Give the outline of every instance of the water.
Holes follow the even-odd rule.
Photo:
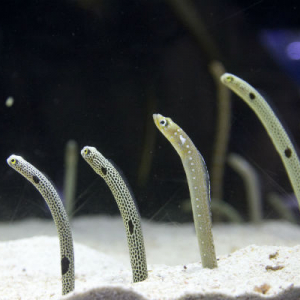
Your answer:
[[[60,1],[44,2],[28,1],[24,3],[5,1],[0,6],[0,134],[1,138],[0,163],[2,174],[0,184],[0,220],[11,221],[32,217],[49,218],[49,213],[40,195],[28,182],[7,166],[6,158],[13,153],[24,157],[48,176],[63,196],[65,168],[65,146],[70,139],[77,141],[80,150],[87,145],[96,147],[122,170],[133,190],[142,218],[168,222],[191,221],[192,214],[182,209],[184,201],[189,195],[184,173],[179,157],[164,138],[157,131],[152,121],[152,113],[160,113],[170,117],[187,132],[203,156],[211,172],[217,112],[216,87],[207,66],[215,59],[221,60],[227,70],[246,80],[266,95],[295,138],[296,147],[299,143],[299,65],[297,45],[299,41],[299,5],[285,5],[277,1],[221,1],[189,1],[190,6],[178,8],[176,2],[164,1],[110,1]],[[281,161],[264,129],[252,111],[237,97],[233,95],[230,139],[228,149],[245,157],[258,171],[262,186],[264,218],[279,218],[278,214],[265,200],[269,192],[276,192],[284,196],[293,192]],[[75,196],[75,216],[94,214],[118,215],[118,209],[108,187],[79,156],[77,184]],[[223,187],[224,200],[232,205],[245,220],[250,220],[242,180],[226,165]],[[12,103],[7,106],[7,99],[13,99]]]

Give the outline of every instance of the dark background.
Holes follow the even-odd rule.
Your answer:
[[[228,71],[246,80],[261,91],[273,105],[295,139],[296,146],[300,145],[299,100],[299,61],[281,61],[282,56],[267,47],[264,36],[281,32],[300,41],[300,1],[244,1],[225,0],[188,1],[196,18],[201,19],[207,33],[201,37],[211,37],[212,48],[201,45],[193,33],[170,5],[170,1],[158,0],[146,1],[102,0],[56,0],[0,1],[0,168],[1,172],[0,191],[0,220],[14,220],[33,216],[50,217],[44,202],[35,188],[6,164],[6,158],[12,153],[21,155],[51,178],[60,193],[62,193],[64,170],[64,151],[67,140],[73,139],[77,141],[80,149],[85,145],[94,146],[105,156],[115,162],[126,176],[134,192],[142,216],[149,219],[175,222],[191,220],[191,213],[183,212],[181,204],[189,195],[184,172],[178,155],[168,142],[157,130],[152,121],[152,114],[157,112],[170,117],[187,132],[203,155],[210,170],[216,122],[216,89],[207,65],[214,59],[221,60]],[[292,192],[285,170],[268,136],[252,111],[238,97],[232,96],[232,127],[229,151],[239,153],[257,168],[262,186],[263,197],[272,190],[284,196]],[[102,179],[94,172],[80,156],[78,166],[78,186],[76,195],[76,215],[87,214],[118,214],[118,209],[109,190]],[[225,200],[234,206],[247,220],[248,216],[242,180],[226,166],[224,188]],[[145,162],[142,158],[143,150],[151,167],[142,183],[139,168]],[[276,218],[274,211],[264,201],[264,213],[266,218]],[[6,107],[5,102],[9,95],[15,99],[12,107]],[[156,141],[152,146],[147,144],[148,139]]]

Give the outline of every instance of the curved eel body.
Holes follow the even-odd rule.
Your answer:
[[[210,194],[209,177],[205,162],[202,156],[186,133],[175,123],[169,118],[164,117],[159,114],[154,114],[153,116],[156,126],[172,145],[179,155],[182,161],[188,182],[192,206],[195,228],[199,246],[202,264],[206,268],[213,268],[217,267],[217,263],[211,227],[210,200]]]
[[[141,226],[140,217],[131,193],[122,177],[113,165],[94,147],[87,146],[82,149],[81,154],[94,171],[101,176],[109,187],[116,201],[122,217],[125,226],[132,270],[133,274],[133,282],[139,282],[145,280],[148,276],[146,257],[144,242]]]
[[[259,224],[262,222],[263,216],[262,202],[260,180],[259,182],[259,177],[256,170],[246,159],[239,155],[234,153],[230,153],[227,160],[232,169],[239,174],[242,179],[244,183],[248,205],[249,214],[251,223],[255,224]]]
[[[22,175],[29,181],[31,182],[44,198],[50,210],[57,229],[60,245],[61,264],[62,282],[62,294],[64,295],[74,290],[75,284],[74,257],[73,242],[71,229],[66,212],[62,203],[62,202],[53,186],[45,176],[41,172],[20,156],[12,155],[7,159],[7,163],[14,169]]]
[[[221,76],[221,82],[244,100],[255,113],[262,123],[271,139],[276,149],[279,154],[287,172],[298,202],[300,208],[300,163],[295,149],[287,133],[272,109],[260,93],[258,93],[256,89],[240,78],[232,74],[226,73]]]

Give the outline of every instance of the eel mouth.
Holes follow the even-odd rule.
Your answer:
[[[159,121],[164,117],[162,115],[158,114],[153,114],[153,117],[155,125],[159,128]]]

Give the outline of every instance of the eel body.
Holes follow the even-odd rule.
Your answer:
[[[259,182],[259,177],[255,169],[246,159],[239,155],[231,152],[228,156],[228,163],[241,177],[244,183],[248,205],[249,214],[251,223],[255,224],[259,224],[262,222],[263,216],[262,202],[260,180]]]
[[[210,198],[210,192],[209,177],[205,162],[202,156],[186,133],[175,123],[169,118],[167,118],[159,114],[154,114],[153,116],[156,126],[172,145],[180,156],[187,177],[191,200],[195,227],[197,237],[199,246],[202,264],[206,268],[213,268],[217,267],[217,263],[211,227]]]
[[[145,280],[148,276],[146,256],[140,218],[133,196],[120,174],[111,162],[106,159],[95,147],[86,146],[82,149],[81,154],[83,157],[96,173],[101,176],[109,187],[116,201],[122,217],[125,226],[132,270],[133,276],[133,282],[139,282]]]
[[[229,88],[245,101],[248,105],[255,113],[265,128],[282,160],[288,175],[300,208],[300,163],[295,149],[286,131],[272,109],[267,102],[256,89],[240,78],[232,74],[226,73],[221,76],[221,82]]]
[[[55,189],[48,179],[37,169],[32,165],[20,156],[12,155],[7,159],[7,163],[14,169],[22,175],[33,184],[43,197],[49,207],[57,229],[60,245],[61,266],[62,280],[62,294],[64,295],[74,290],[75,284],[74,255],[72,234],[71,229],[65,209],[59,196]]]

